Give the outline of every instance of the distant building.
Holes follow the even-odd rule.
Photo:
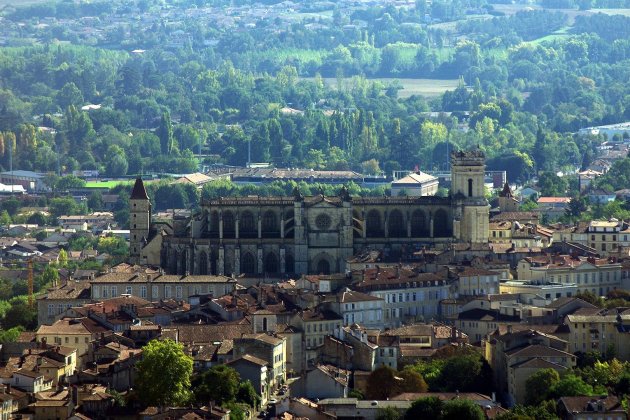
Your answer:
[[[44,174],[25,170],[13,170],[13,171],[0,172],[0,183],[12,185],[21,185],[29,192],[38,192],[45,191],[49,189],[44,182],[45,177]]]
[[[404,193],[408,196],[431,196],[436,194],[438,190],[438,186],[439,182],[437,178],[431,175],[418,171],[419,172],[414,172],[400,179],[396,180],[391,183],[391,196],[398,196]]]

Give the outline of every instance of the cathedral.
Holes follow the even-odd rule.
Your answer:
[[[199,274],[248,275],[278,277],[286,274],[331,273],[345,271],[345,259],[367,248],[384,249],[391,256],[422,247],[444,248],[449,242],[486,243],[488,239],[489,206],[484,193],[485,156],[480,150],[454,152],[451,156],[452,182],[449,197],[351,197],[344,186],[337,196],[302,196],[298,190],[288,197],[265,197],[253,196],[215,199],[203,202],[200,211],[187,218],[176,218],[170,223],[152,223],[150,202],[141,179],[136,180],[130,199],[130,258],[133,263],[161,266],[168,274]]]

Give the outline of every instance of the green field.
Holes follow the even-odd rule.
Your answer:
[[[127,185],[131,184],[133,181],[129,180],[125,181],[126,180],[116,180],[114,181],[91,181],[86,183],[85,187],[88,188],[113,188],[120,184]]]
[[[397,80],[403,88],[398,93],[398,98],[407,98],[413,95],[420,95],[428,97],[436,97],[448,90],[453,90],[458,87],[459,79],[448,79],[444,80],[436,79],[423,79],[401,78],[367,78],[372,82],[381,82],[385,87]],[[324,82],[329,86],[333,88],[337,87],[337,78],[323,78]],[[352,86],[352,78],[345,78],[343,83]]]

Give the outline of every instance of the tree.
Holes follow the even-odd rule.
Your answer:
[[[21,327],[27,330],[33,330],[37,325],[37,310],[29,307],[25,302],[17,302],[8,309],[2,322],[2,327],[7,330],[17,327]]]
[[[551,389],[560,381],[560,377],[557,371],[548,367],[547,369],[541,369],[529,377],[526,381],[525,387],[526,391],[526,396],[525,400],[527,405],[536,405],[545,400]]]
[[[451,400],[444,403],[442,411],[441,420],[483,420],[486,418],[481,407],[473,401],[468,399],[454,399],[456,400]]]
[[[396,377],[396,371],[389,367],[385,366],[381,366],[373,371],[368,377],[367,384],[366,396],[368,399],[383,400],[395,395],[398,390],[398,385]]]
[[[218,404],[223,405],[223,404],[235,401],[239,388],[240,377],[236,370],[226,365],[216,365],[201,374],[195,382],[195,388],[194,390],[197,401],[201,402],[214,401]]]
[[[392,407],[386,407],[384,408],[378,408],[376,418],[376,420],[398,420],[402,417],[401,414],[396,408]]]
[[[574,374],[567,374],[550,389],[550,394],[556,398],[568,396],[589,396],[593,394],[593,387],[585,382],[582,378]]]
[[[541,174],[539,178],[538,185],[540,187],[542,196],[562,196],[566,195],[566,191],[568,187],[568,184],[566,180],[551,172],[546,172]]]
[[[18,337],[19,337],[21,332],[25,330],[21,327],[19,326],[17,327],[11,328],[7,330],[1,330],[0,333],[0,343],[4,344],[17,341]]]
[[[62,248],[59,252],[58,261],[60,266],[63,267],[67,266],[68,262],[68,257],[67,252],[63,249]]]
[[[174,140],[173,134],[173,130],[170,115],[170,113],[164,112],[161,117],[160,124],[156,132],[156,133],[160,140],[161,151],[163,155],[169,155],[172,153]]]
[[[421,375],[417,372],[411,369],[405,369],[402,371],[398,372],[397,376],[401,378],[402,380],[399,385],[399,392],[404,393],[418,393],[427,392],[428,388],[427,384]]]
[[[183,346],[169,339],[162,341],[152,340],[143,348],[142,360],[136,364],[137,374],[136,385],[140,399],[148,405],[161,406],[180,406],[188,402],[190,398],[191,377],[193,368],[193,359],[184,353]]]
[[[239,383],[236,399],[240,402],[244,403],[254,408],[258,407],[260,402],[260,398],[257,393],[250,381],[248,380]]]
[[[443,403],[438,397],[427,397],[425,398],[421,398],[413,402],[405,414],[404,420],[429,419],[438,419],[440,416],[442,411]]]
[[[56,285],[59,280],[59,273],[57,269],[49,265],[44,269],[41,276],[43,284],[46,285]],[[61,251],[59,255],[61,261]],[[67,253],[66,255],[66,261],[67,259]]]

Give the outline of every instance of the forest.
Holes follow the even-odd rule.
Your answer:
[[[2,12],[6,21],[23,22],[35,41],[30,46],[12,42],[11,25],[2,30],[10,46],[0,48],[0,166],[62,174],[81,169],[97,169],[109,177],[151,173],[194,173],[200,164],[245,165],[249,151],[253,159],[280,167],[301,167],[317,169],[352,169],[368,174],[388,173],[397,169],[445,169],[447,149],[478,147],[487,153],[489,169],[507,170],[511,182],[522,183],[541,171],[587,167],[605,138],[577,134],[580,128],[630,119],[630,57],[629,16],[595,12],[576,16],[571,23],[562,11],[528,7],[508,16],[489,3],[416,2],[415,7],[372,6],[345,8],[341,2],[330,14],[300,13],[301,19],[285,23],[280,15],[230,30],[217,24],[195,25],[183,12],[181,20],[160,18],[167,11],[224,7],[220,2],[188,4],[141,0],[129,3],[111,2],[80,3],[46,2]],[[382,82],[381,77],[458,79],[458,87],[434,98],[417,95],[399,99],[400,82]],[[110,12],[120,17],[120,28],[112,23],[99,39],[71,37],[76,31],[62,30],[60,22],[88,19],[103,23]],[[134,16],[154,15],[152,24],[142,27]],[[483,13],[484,18],[467,19],[468,13]],[[337,78],[332,86],[323,82],[324,76]],[[241,2],[251,8],[261,3]]]

